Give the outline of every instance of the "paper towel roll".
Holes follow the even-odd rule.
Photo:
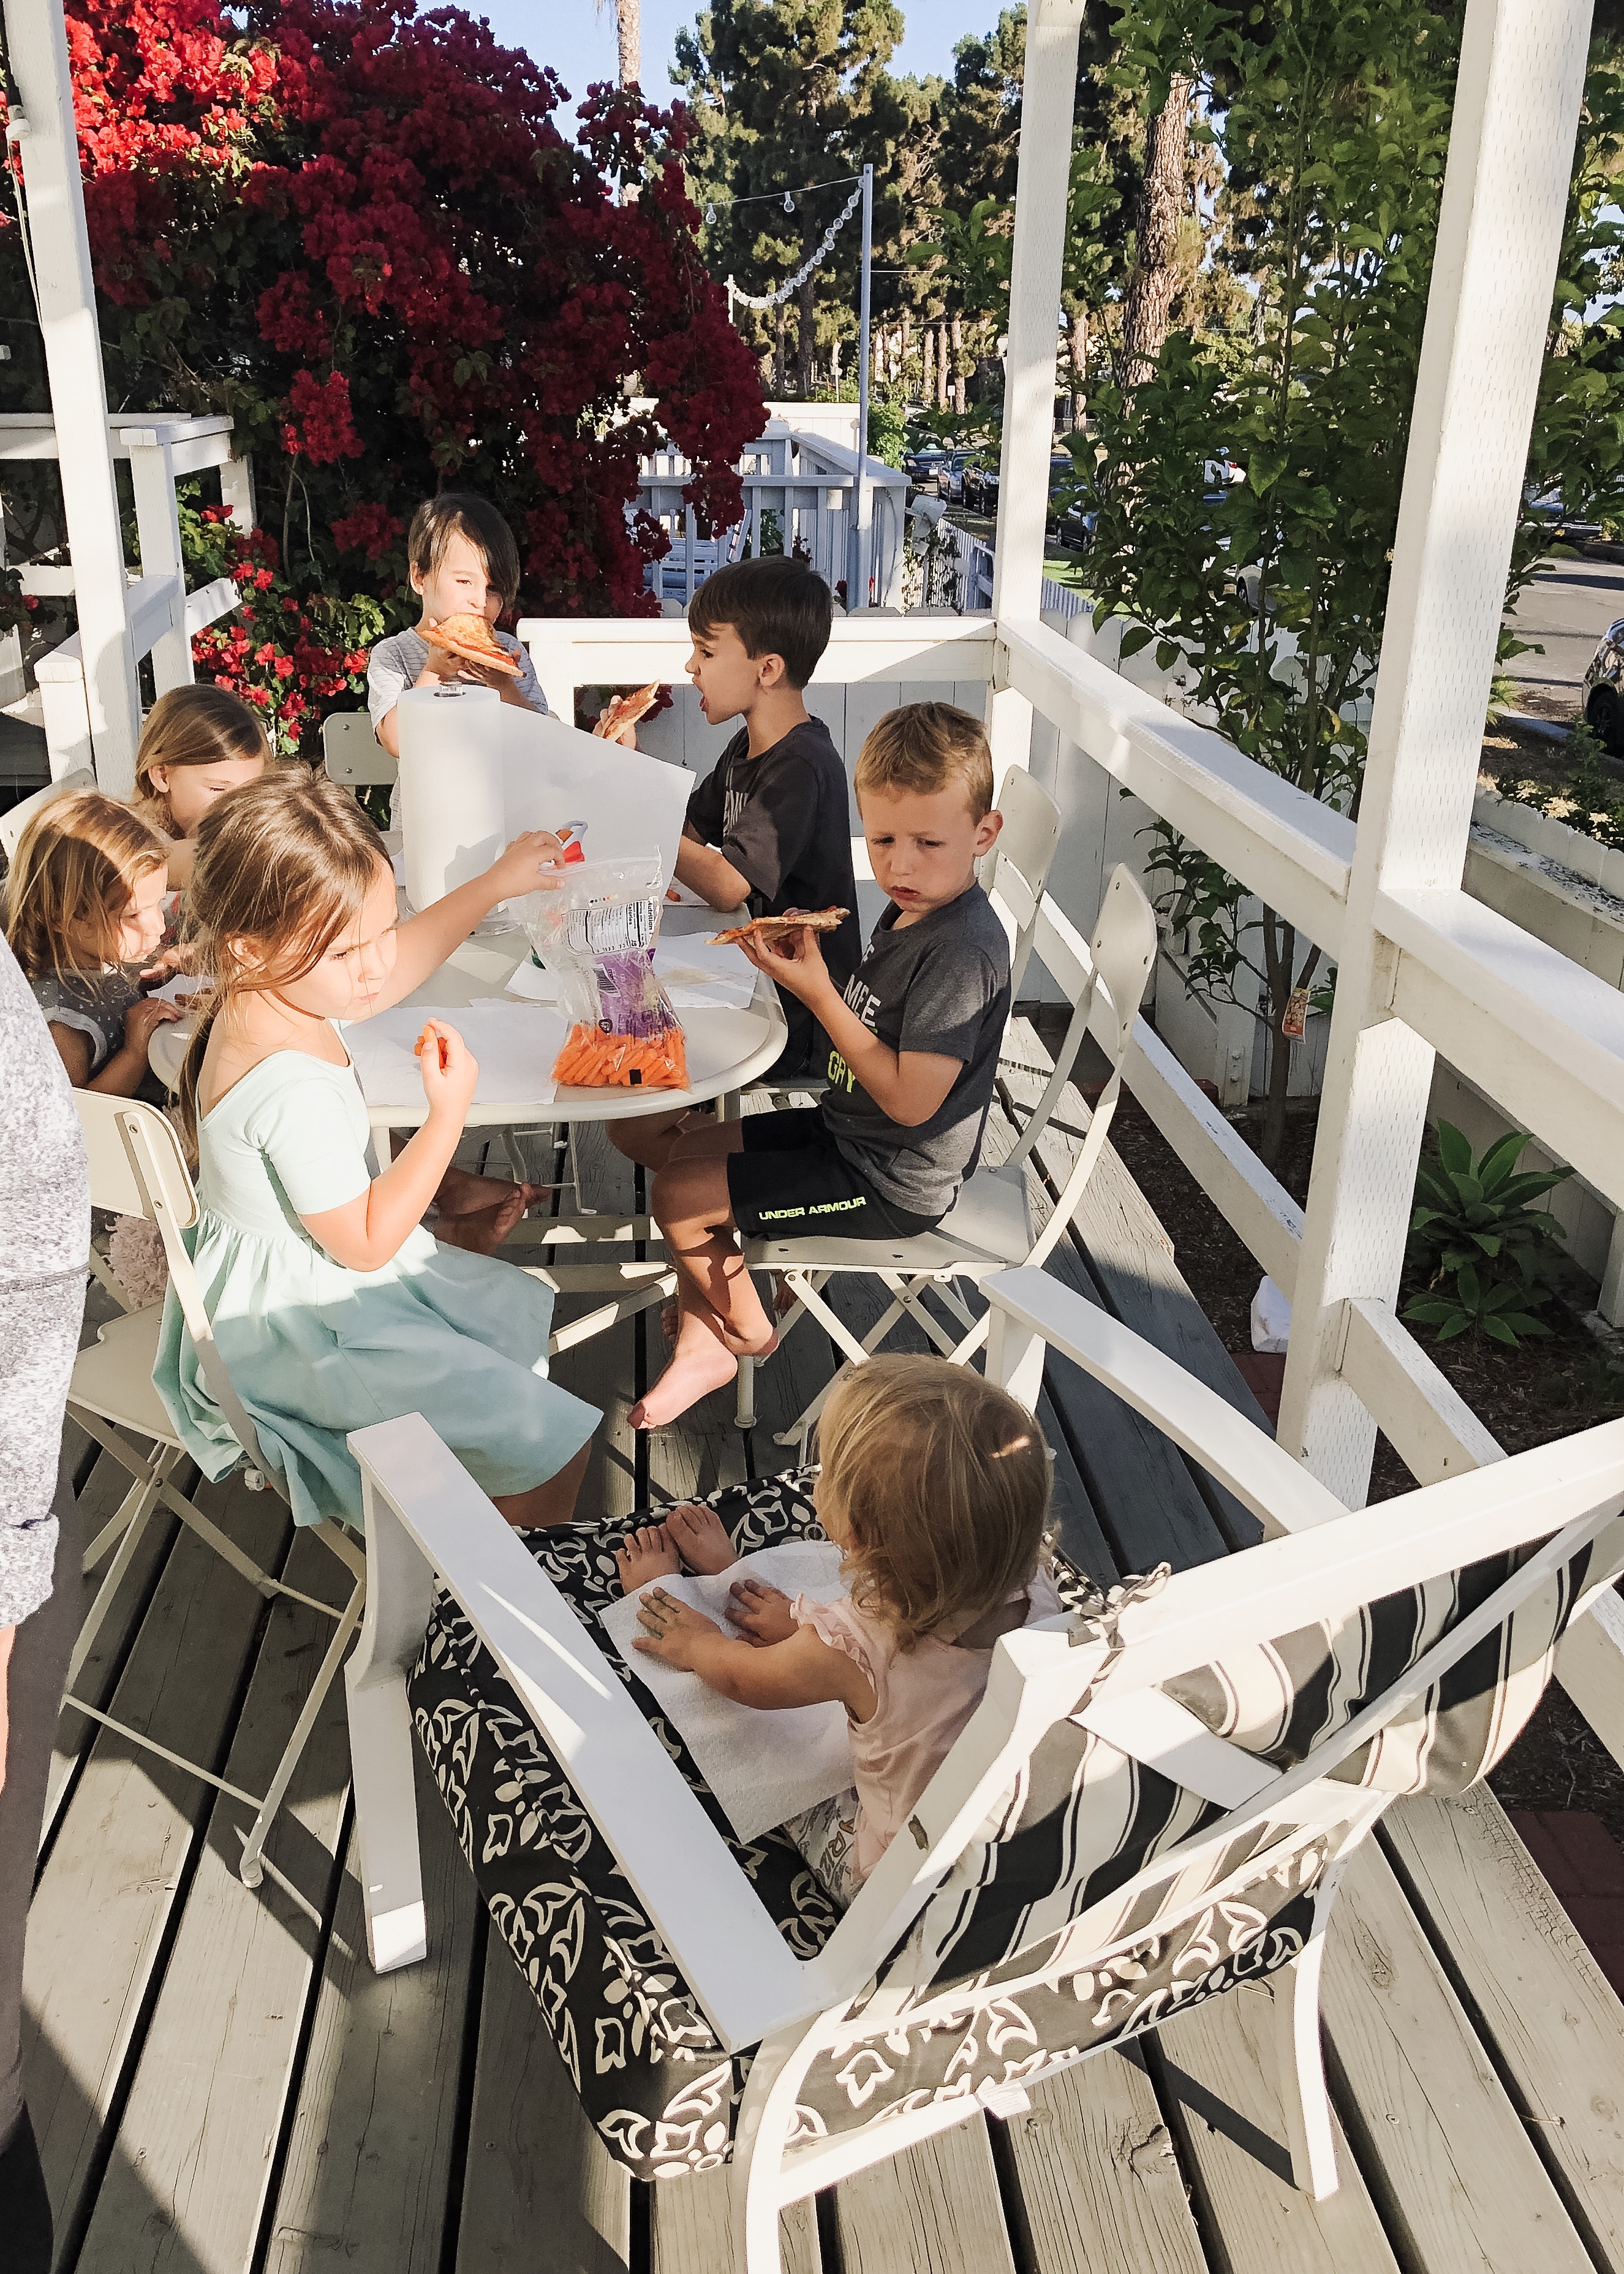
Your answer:
[[[492,689],[465,684],[403,690],[398,703],[399,779],[407,899],[418,912],[491,866],[505,842],[504,778],[500,698]]]

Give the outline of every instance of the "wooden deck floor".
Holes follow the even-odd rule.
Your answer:
[[[63,2273],[310,2274],[726,2274],[727,2173],[632,2190],[584,2124],[521,1978],[486,1924],[432,1791],[422,1810],[432,1957],[380,1981],[365,1962],[340,1692],[334,1693],[268,1848],[267,1881],[251,1894],[234,1871],[249,1811],[72,1713],[62,1728],[28,1950],[27,2090],[57,2216]],[[1396,1808],[1342,1895],[1331,1934],[1325,2000],[1343,2185],[1318,2209],[1289,2187],[1264,1984],[1210,2002],[1126,2054],[1108,2054],[1036,2091],[1032,2112],[1008,2124],[981,2119],[801,2208],[786,2224],[786,2264],[808,2274],[1577,2274],[1624,2267],[1624,2014],[1492,1797]],[[190,1536],[160,1525],[143,1546],[83,1683],[88,1698],[252,1790],[275,1758],[326,1641],[314,1612],[261,1599]],[[1044,1408],[1067,1547],[1095,1575],[1213,1559],[1246,1540],[1251,1521],[1162,1439],[1065,1367],[1053,1369]],[[618,1511],[790,1464],[771,1438],[830,1370],[829,1346],[803,1327],[759,1376],[760,1427],[742,1441],[720,1397],[639,1450],[624,1426],[643,1359],[630,1325],[561,1360],[558,1374],[607,1415],[582,1506]],[[1192,1300],[1146,1201],[1109,1152],[1053,1267],[1256,1418],[1256,1408]],[[319,1542],[292,1534],[278,1502],[234,1483],[202,1497],[261,1559],[312,1593],[338,1576]],[[1010,1109],[1030,1103],[1046,1062],[1030,1030],[1016,1028],[1004,1072]],[[580,1163],[590,1201],[627,1201],[620,1163],[590,1135]],[[89,1528],[117,1503],[118,1480],[77,1444]],[[1071,1136],[1057,1128],[1040,1168],[1056,1183]]]

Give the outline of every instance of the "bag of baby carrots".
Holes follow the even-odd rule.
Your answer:
[[[663,875],[658,854],[643,857],[574,864],[559,888],[527,896],[517,908],[538,959],[556,982],[560,1006],[572,1024],[553,1070],[554,1081],[564,1086],[688,1088],[684,1030],[654,972],[652,958],[663,896]]]

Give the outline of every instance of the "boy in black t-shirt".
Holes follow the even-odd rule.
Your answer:
[[[735,1235],[906,1239],[932,1229],[951,1208],[978,1158],[1011,998],[1006,935],[975,878],[975,865],[997,838],[990,754],[982,723],[951,705],[927,703],[891,712],[868,737],[854,781],[875,877],[891,899],[859,968],[840,986],[826,966],[818,935],[801,929],[779,953],[746,943],[749,959],[809,1010],[827,1034],[829,1093],[822,1105],[717,1124],[666,1124],[651,1202],[678,1275],[679,1329],[672,1365],[629,1416],[634,1427],[662,1427],[735,1374],[738,1356],[771,1351],[776,1336],[745,1266]]]
[[[853,913],[823,944],[826,964],[843,986],[862,953],[852,862],[849,802],[845,771],[825,725],[808,713],[802,693],[831,636],[831,603],[828,586],[804,561],[783,556],[756,559],[724,568],[702,584],[688,609],[694,651],[686,666],[710,724],[740,718],[744,723],[690,799],[675,876],[717,910],[730,910],[747,901],[751,916],[841,906]],[[771,1079],[822,1069],[813,1015],[790,993],[780,990],[789,1036]]]

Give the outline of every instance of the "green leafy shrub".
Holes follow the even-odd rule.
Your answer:
[[[1513,1174],[1529,1136],[1508,1132],[1474,1162],[1469,1140],[1456,1126],[1440,1122],[1437,1158],[1424,1156],[1419,1164],[1406,1263],[1410,1276],[1425,1278],[1425,1288],[1402,1313],[1406,1321],[1435,1326],[1440,1342],[1470,1330],[1515,1348],[1522,1336],[1548,1336],[1552,1329],[1533,1314],[1549,1299],[1551,1249],[1560,1227],[1555,1216],[1530,1204],[1573,1175],[1571,1168]]]

